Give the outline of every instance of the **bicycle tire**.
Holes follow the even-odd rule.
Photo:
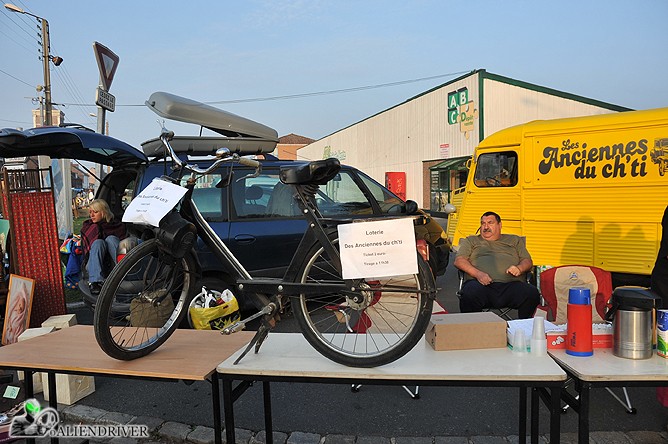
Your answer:
[[[418,274],[402,276],[394,276],[362,281],[361,286],[369,290],[361,292],[366,302],[357,304],[344,294],[325,294],[307,297],[302,294],[293,300],[294,313],[304,337],[319,353],[340,364],[355,367],[376,367],[395,361],[410,351],[422,337],[430,320],[435,292],[435,284],[429,266],[416,251],[418,262]],[[297,282],[344,282],[340,274],[332,264],[321,246],[316,245],[306,257],[298,275]],[[391,291],[393,286],[402,286],[402,292]]]
[[[94,317],[94,329],[97,342],[104,352],[111,357],[121,360],[131,360],[147,355],[165,342],[182,322],[194,293],[195,283],[197,281],[196,262],[190,253],[181,258],[175,258],[167,251],[163,249],[157,239],[150,239],[133,248],[114,268],[104,283],[96,305]]]

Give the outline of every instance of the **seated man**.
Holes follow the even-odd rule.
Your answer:
[[[497,308],[510,307],[518,310],[518,318],[529,318],[533,316],[540,301],[539,290],[526,282],[525,275],[534,265],[526,248],[524,239],[515,235],[501,234],[502,225],[500,216],[493,212],[485,212],[481,218],[480,235],[467,237],[461,240],[454,266],[468,275],[460,291],[460,312],[478,312],[486,308]]]

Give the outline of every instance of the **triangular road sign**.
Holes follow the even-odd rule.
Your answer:
[[[115,74],[119,61],[119,56],[103,45],[97,42],[93,42],[93,47],[97,62],[100,74],[100,78],[102,83],[103,88],[107,91],[109,90]]]

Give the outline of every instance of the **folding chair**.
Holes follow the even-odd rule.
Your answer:
[[[510,307],[505,307],[501,308],[486,308],[482,311],[489,311],[493,312],[497,314],[501,317],[507,320],[514,320],[511,312],[514,309]],[[465,281],[466,273],[458,269],[459,286],[456,294],[459,300],[462,297],[461,290]],[[527,273],[527,283],[530,279],[530,273]]]
[[[604,322],[605,312],[609,307],[613,290],[611,272],[595,267],[575,265],[564,265],[544,270],[540,275],[540,288],[544,303],[538,307],[537,312],[544,311],[546,320],[559,324],[567,323],[567,306],[569,289],[573,287],[582,287],[589,288],[591,294],[593,307],[592,314],[592,322],[600,323]],[[604,388],[623,406],[627,413],[634,414],[638,411],[631,404],[626,387],[622,387],[624,401],[608,387]],[[567,411],[569,406],[567,404],[562,410]]]

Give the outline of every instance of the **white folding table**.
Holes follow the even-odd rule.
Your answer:
[[[578,414],[578,441],[583,444],[589,442],[590,391],[592,387],[629,386],[668,386],[668,360],[655,354],[651,359],[636,360],[617,357],[613,354],[612,349],[596,348],[592,356],[586,357],[573,356],[569,355],[563,350],[549,350],[549,353],[554,359],[575,381],[575,387],[579,394],[577,399],[563,390],[562,395],[564,399]]]
[[[550,443],[559,443],[560,425],[560,394],[566,380],[566,374],[549,356],[537,357],[529,355],[519,356],[506,348],[451,351],[435,351],[424,341],[420,341],[413,350],[399,360],[384,366],[373,368],[359,368],[340,365],[322,356],[308,344],[300,333],[270,333],[257,354],[249,353],[237,365],[233,364],[242,350],[238,351],[218,366],[217,371],[222,381],[226,436],[227,443],[235,443],[233,403],[253,381],[263,381],[265,425],[267,442],[271,442],[273,429],[271,416],[270,381],[283,381],[309,383],[356,383],[388,385],[478,386],[518,387],[520,391],[519,432],[520,442],[526,442],[526,424],[527,387],[551,389],[550,419]],[[533,444],[538,440],[538,403],[532,396],[531,411],[531,434]],[[242,381],[234,388],[233,381]]]

